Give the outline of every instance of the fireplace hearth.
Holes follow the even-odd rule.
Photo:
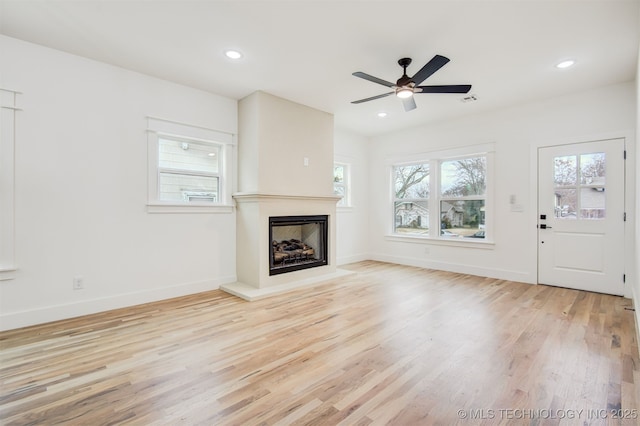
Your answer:
[[[327,265],[328,216],[324,215],[316,215],[312,216],[281,216],[269,218],[269,239],[271,246],[269,252],[270,259],[269,264],[269,275],[281,274],[298,270]]]

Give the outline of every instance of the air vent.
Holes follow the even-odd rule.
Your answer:
[[[460,99],[461,102],[466,103],[474,102],[478,100],[477,96],[474,94],[470,94],[472,95],[469,95]]]

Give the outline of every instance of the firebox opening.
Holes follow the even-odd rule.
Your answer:
[[[327,265],[328,216],[323,214],[314,216],[282,216],[269,218],[270,264],[269,275],[273,275],[320,266]]]

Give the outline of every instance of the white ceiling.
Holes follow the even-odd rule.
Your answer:
[[[538,0],[356,1],[268,0],[198,1],[0,0],[0,33],[240,100],[257,89],[334,114],[337,126],[370,135],[565,94],[635,79],[638,50],[640,9],[639,0]],[[404,56],[414,58],[407,74],[412,75],[437,53],[452,60],[422,84],[470,84],[479,101],[463,104],[460,94],[417,94],[418,109],[404,113],[401,102],[393,96],[357,105],[349,102],[387,92],[388,88],[351,76],[357,70],[393,82],[403,74],[396,61]],[[236,48],[246,55],[236,63],[223,56],[224,49]],[[576,66],[560,71],[553,66],[564,58],[576,59]],[[381,120],[375,114],[386,110],[389,115]]]

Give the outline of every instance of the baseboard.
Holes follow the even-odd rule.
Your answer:
[[[425,268],[478,276],[531,284],[535,284],[535,277],[531,277],[530,273],[506,269],[481,267],[456,263],[434,261],[387,255],[373,254],[368,257],[372,260]]]
[[[95,299],[74,302],[25,311],[9,313],[0,315],[0,331],[9,330],[97,313],[147,303],[218,289],[223,285],[238,280],[234,275],[217,279],[178,284],[161,288],[121,294]]]
[[[369,260],[371,259],[370,255],[366,254],[361,254],[357,255],[354,255],[342,257],[337,257],[336,259],[336,263],[338,266],[353,263]]]

